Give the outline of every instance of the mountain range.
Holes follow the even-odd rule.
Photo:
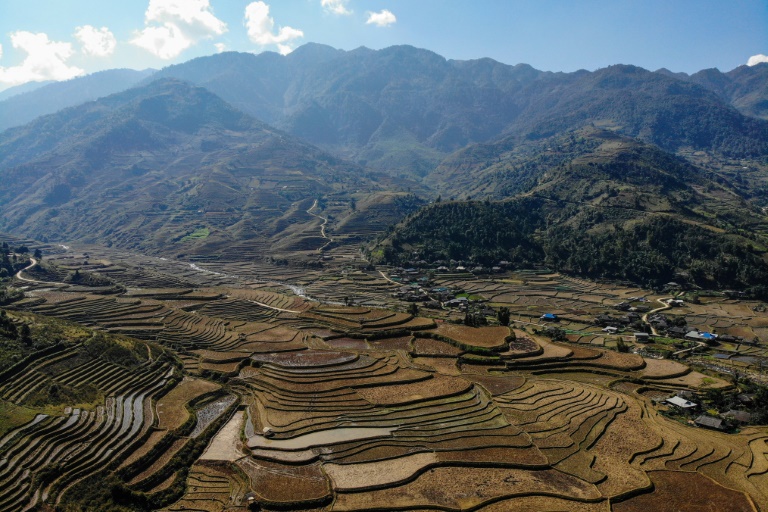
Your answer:
[[[524,64],[511,66],[488,59],[456,61],[411,46],[345,51],[310,43],[286,55],[225,52],[154,71],[115,70],[23,92],[0,101],[0,118],[8,128],[0,134],[0,229],[41,239],[80,240],[184,257],[227,257],[233,246],[260,256],[333,247],[320,228],[322,221],[338,234],[335,244],[356,242],[384,231],[429,198],[443,200],[409,215],[372,252],[379,257],[398,262],[397,248],[429,252],[434,258],[509,259],[526,266],[542,260],[563,271],[650,281],[652,272],[666,277],[682,270],[700,276],[701,283],[746,287],[765,261],[765,214],[768,198],[768,64],[685,74],[618,64],[592,72],[557,73],[540,71]],[[681,232],[679,243],[697,244],[707,234],[721,250],[685,257],[646,243],[658,264],[630,272],[609,270],[612,256],[581,251],[578,236],[590,244],[625,236],[627,244],[672,229]],[[743,264],[738,277],[717,277],[711,263],[735,252]],[[457,226],[468,230],[480,218],[498,234],[456,244]],[[569,258],[545,239],[573,249]],[[495,204],[505,216],[491,215]]]
[[[361,48],[347,52],[316,44],[306,44],[285,57],[268,51],[259,55],[232,52],[199,58],[166,68],[143,78],[145,82],[164,77],[176,78],[209,89],[236,108],[318,146],[366,166],[393,173],[424,176],[446,155],[468,144],[488,141],[504,133],[536,138],[581,126],[587,120],[675,151],[682,147],[714,149],[738,156],[753,156],[765,152],[766,127],[752,118],[767,118],[766,65],[742,66],[727,73],[709,69],[689,76],[662,70],[654,72],[620,64],[592,72],[556,73],[538,71],[525,64],[511,66],[488,59],[465,61],[448,60],[430,51],[401,45],[377,51]],[[116,83],[122,81],[126,88],[150,70],[118,80],[116,74],[128,71],[117,70],[49,86],[0,102],[0,119],[8,119],[0,127],[29,120],[18,112],[42,113],[40,107],[31,111],[27,105],[46,99],[48,113],[76,103],[64,103],[63,98],[81,102],[118,90]],[[89,83],[110,83],[113,89],[92,87]]]

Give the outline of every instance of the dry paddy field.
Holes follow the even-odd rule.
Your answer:
[[[113,472],[129,492],[140,493],[162,510],[282,510],[333,511],[390,510],[503,511],[768,510],[768,428],[751,426],[734,435],[713,432],[671,420],[660,413],[652,399],[677,390],[728,389],[728,380],[691,370],[686,364],[613,351],[596,345],[590,319],[622,301],[659,298],[646,291],[599,284],[553,274],[513,273],[495,279],[443,278],[437,283],[460,288],[511,309],[515,326],[474,328],[443,322],[449,311],[435,311],[435,318],[410,315],[389,296],[397,286],[375,271],[336,266],[326,272],[248,263],[201,261],[192,265],[152,258],[138,262],[107,251],[90,256],[101,265],[95,270],[129,286],[129,292],[118,296],[32,286],[24,309],[160,345],[175,358],[152,357],[136,372],[114,363],[91,363],[75,346],[34,359],[0,381],[0,418],[24,409],[0,434],[0,512],[68,499],[67,490],[98,470]],[[692,324],[732,333],[768,330],[768,320],[750,304],[719,299],[685,310]],[[101,401],[91,409],[73,408],[36,412],[28,399],[50,383],[94,385]],[[574,343],[557,343],[532,333],[543,313],[559,314]]]

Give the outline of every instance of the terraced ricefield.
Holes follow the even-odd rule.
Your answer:
[[[469,327],[461,325],[442,323],[432,332],[441,338],[448,340],[454,343],[458,346],[475,347],[500,351],[507,348],[507,342],[511,336],[509,328],[501,326],[495,327]]]
[[[768,428],[745,427],[733,435],[710,431],[664,416],[653,400],[680,390],[730,389],[730,381],[678,362],[610,350],[593,342],[613,346],[591,319],[623,300],[658,297],[639,289],[612,287],[552,274],[514,273],[495,280],[453,276],[438,277],[436,282],[511,308],[513,325],[475,328],[445,321],[460,318],[451,310],[429,310],[436,318],[410,315],[390,294],[399,287],[365,265],[349,267],[356,255],[343,253],[344,263],[321,270],[231,261],[198,261],[193,265],[151,258],[132,268],[131,259],[106,251],[91,256],[93,270],[129,287],[125,295],[101,295],[66,286],[51,289],[32,285],[19,308],[125,336],[145,354],[131,365],[86,353],[80,344],[61,346],[29,361],[0,381],[0,510],[19,510],[18,504],[77,504],[77,498],[103,486],[102,499],[114,495],[139,499],[151,510],[357,510],[603,511],[664,510],[670,504],[680,510],[767,510],[768,504]],[[768,328],[768,319],[745,304],[714,298],[710,305],[689,308],[695,324],[735,330],[739,321],[754,331]],[[58,389],[89,390],[90,403],[34,406],[55,384]],[[557,343],[541,335],[542,313],[556,313],[573,343]],[[738,355],[761,355],[763,347],[738,347]],[[309,233],[285,244],[309,243]],[[61,256],[71,269],[78,258]]]
[[[63,414],[54,416],[39,415],[29,422],[10,431],[0,443],[1,460],[0,471],[0,510],[16,511],[25,504],[52,500],[78,480],[102,468],[131,450],[136,439],[142,436],[152,424],[153,418],[148,412],[149,400],[163,388],[172,372],[167,364],[151,364],[132,374],[113,376],[123,382],[107,383],[108,395],[103,404],[91,411],[67,408]],[[108,382],[94,377],[110,370],[91,365],[92,370],[80,372],[74,379]],[[47,468],[57,468],[43,478],[34,478]],[[21,382],[31,374],[23,374],[5,385]],[[54,375],[51,379],[55,382],[69,378],[69,376]],[[24,395],[14,394],[8,400],[22,400]]]

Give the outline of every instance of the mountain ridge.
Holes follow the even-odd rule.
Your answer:
[[[768,131],[766,121],[760,119],[766,89],[768,65],[742,66],[725,74],[710,69],[691,76],[662,70],[654,72],[627,65],[616,65],[594,71],[582,70],[570,73],[539,71],[526,64],[507,65],[488,58],[454,61],[427,50],[404,45],[375,50],[364,48],[346,51],[310,42],[285,57],[272,52],[257,54],[230,52],[198,58],[157,71],[156,77],[173,77],[206,87],[236,108],[344,158],[395,175],[425,176],[445,157],[469,144],[484,143],[512,133],[532,137],[545,137],[559,130],[580,128],[584,122],[596,120],[627,135],[636,136],[674,151],[687,147],[746,155],[761,154]],[[676,130],[679,124],[687,125],[685,130]],[[717,131],[723,125],[730,133]]]

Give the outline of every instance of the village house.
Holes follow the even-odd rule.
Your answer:
[[[725,427],[722,419],[706,415],[701,415],[694,420],[695,425],[703,428],[707,428],[715,430],[724,430]]]
[[[665,403],[674,407],[678,409],[686,411],[698,409],[699,404],[690,401],[686,399],[679,396],[675,396],[665,400]]]
[[[678,338],[683,339],[686,335],[689,330],[683,327],[672,326],[674,327],[669,327],[666,331],[667,336],[673,338]]]
[[[732,409],[721,415],[725,418],[729,418],[740,424],[748,424],[751,420],[753,416],[749,413],[750,412]]]
[[[642,332],[634,332],[633,335],[636,342],[641,343],[648,343],[652,340],[650,340],[650,336],[648,333]]]
[[[707,332],[702,332],[694,330],[695,331],[690,331],[685,335],[685,339],[695,341],[704,342],[708,344],[716,344],[718,336],[719,335]]]

